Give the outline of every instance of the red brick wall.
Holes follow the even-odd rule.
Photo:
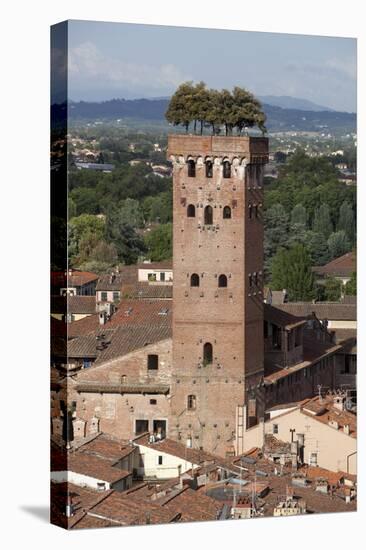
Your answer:
[[[202,446],[207,450],[223,453],[232,445],[235,432],[235,408],[246,401],[246,385],[252,388],[254,383],[245,384],[245,378],[253,374],[257,383],[263,373],[263,307],[262,284],[263,259],[262,188],[262,165],[265,161],[269,143],[265,139],[188,136],[169,136],[168,157],[173,163],[173,260],[174,277],[173,298],[173,355],[170,436],[184,439],[191,434],[195,446]],[[203,344],[209,341],[213,346],[213,364],[202,366]],[[204,226],[204,208],[211,204],[213,211],[213,226]],[[204,158],[209,156],[214,163],[212,178],[206,178]],[[223,178],[222,162],[225,158],[231,163],[231,178]],[[196,177],[188,177],[187,160],[192,157],[196,164]],[[196,411],[186,411],[188,394],[196,395]],[[258,287],[249,288],[249,273],[258,273]],[[199,274],[200,284],[198,288],[189,286],[191,273]],[[228,288],[218,288],[219,274],[226,274],[228,281]],[[187,207],[191,203],[196,210],[195,218],[187,217]],[[224,206],[230,206],[232,219],[223,219]],[[253,217],[249,219],[249,202],[252,206]],[[257,204],[258,218],[253,206]]]

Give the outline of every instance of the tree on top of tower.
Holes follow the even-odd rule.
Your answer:
[[[266,118],[259,101],[248,91],[243,88],[236,86],[231,93],[227,88],[220,91],[207,88],[203,81],[195,85],[192,81],[181,84],[171,98],[165,118],[173,125],[182,125],[188,134],[190,124],[193,123],[193,132],[197,133],[198,123],[200,126],[199,131],[202,136],[204,127],[211,127],[213,135],[219,134],[224,126],[226,135],[232,135],[234,128],[240,136],[246,129],[257,126],[264,134],[266,130],[265,124]]]

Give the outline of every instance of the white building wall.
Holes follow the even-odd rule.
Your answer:
[[[173,279],[173,272],[172,270],[156,269],[151,269],[147,268],[141,269],[138,270],[138,281],[141,282],[145,282],[149,281],[148,276],[150,274],[155,274],[156,276],[156,282],[161,282],[161,278],[159,274],[164,273],[165,275],[165,281],[162,281],[163,282],[171,282]]]
[[[180,474],[184,473],[192,468],[198,467],[198,465],[185,460],[170,454],[165,453],[159,450],[159,444],[156,442],[156,449],[135,443],[139,448],[141,462],[137,469],[139,475],[148,478],[166,479],[176,477]],[[162,464],[159,464],[159,456],[162,456]]]
[[[106,480],[98,479],[85,475],[70,471],[55,471],[51,473],[51,480],[58,483],[63,482],[68,482],[80,486],[85,486],[94,489],[99,489],[98,483],[105,483],[105,490],[110,490],[110,483],[105,481]]]

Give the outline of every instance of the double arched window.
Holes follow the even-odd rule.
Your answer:
[[[227,276],[224,274],[220,274],[218,278],[218,287],[221,288],[227,287],[228,282],[227,280]]]
[[[187,207],[187,217],[195,217],[195,206],[193,204],[189,204]]]
[[[194,160],[191,159],[187,161],[188,171],[188,177],[195,177],[196,175],[196,166]]]
[[[223,209],[223,219],[230,219],[231,217],[231,210],[230,206],[225,206]]]
[[[190,286],[193,287],[198,287],[200,286],[200,282],[199,275],[197,273],[193,273],[190,278]]]
[[[213,210],[211,206],[209,205],[207,205],[204,210],[204,224],[207,225],[212,225],[213,223]]]

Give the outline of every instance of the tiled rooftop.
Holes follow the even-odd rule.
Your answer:
[[[315,313],[316,317],[321,320],[325,319],[330,320],[357,320],[357,308],[356,304],[333,302],[318,302],[314,303],[310,302],[289,302],[287,303],[277,305],[277,308],[287,313],[304,319],[313,313]]]
[[[352,275],[352,273],[356,271],[356,256],[354,252],[350,252],[341,256],[322,266],[318,266],[313,268],[314,272],[323,275],[343,277],[347,277]]]

